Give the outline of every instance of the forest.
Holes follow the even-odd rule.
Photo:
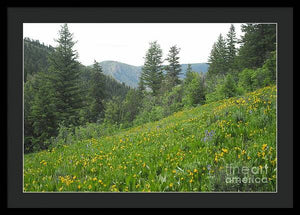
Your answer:
[[[209,66],[207,73],[195,72],[189,64],[183,77],[180,61],[180,48],[175,44],[168,50],[162,50],[159,41],[150,41],[145,56],[137,88],[130,87],[103,73],[100,63],[95,61],[91,67],[78,63],[78,54],[74,49],[75,42],[67,24],[63,24],[60,29],[56,47],[49,46],[28,38],[24,38],[24,150],[25,156],[24,191],[192,191],[275,191],[276,185],[276,24],[243,24],[241,28],[243,35],[237,40],[234,24],[229,29],[226,35],[220,34],[212,47],[208,61]],[[268,173],[260,173],[272,182],[265,186],[249,184],[228,185],[223,183],[220,170],[224,168],[226,163],[238,163],[242,165],[258,166],[262,170],[265,165],[272,167]],[[167,59],[163,59],[163,51],[168,51]],[[214,173],[215,177],[211,180],[209,176]]]

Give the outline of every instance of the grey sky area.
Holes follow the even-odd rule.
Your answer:
[[[97,61],[113,60],[137,66],[141,66],[144,62],[144,57],[146,52],[149,47],[149,42],[157,40],[163,51],[163,58],[167,56],[169,49],[172,45],[176,45],[181,49],[180,54],[180,63],[200,63],[207,62],[213,44],[221,33],[225,37],[229,30],[231,23],[210,24],[200,23],[137,23],[139,24],[131,23],[114,24],[112,23],[70,23],[69,26],[70,31],[74,34],[74,40],[78,42],[74,47],[78,52],[80,62],[85,65],[91,65],[95,59]],[[56,46],[57,44],[54,39],[58,37],[58,32],[62,23],[24,23],[23,37],[28,37],[32,39],[37,40],[48,45]],[[241,29],[241,24],[234,24],[238,39],[242,34]]]

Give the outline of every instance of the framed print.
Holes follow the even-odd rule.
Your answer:
[[[118,8],[8,8],[8,199],[8,207],[231,207],[292,207],[293,183],[292,175],[293,143],[292,135],[293,107],[293,65],[292,8]]]

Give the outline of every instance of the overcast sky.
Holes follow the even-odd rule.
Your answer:
[[[149,42],[157,40],[163,51],[163,57],[166,57],[171,46],[176,44],[181,49],[180,54],[180,63],[200,63],[207,62],[213,44],[217,39],[219,34],[226,36],[231,23],[214,24],[184,23],[177,24],[177,23],[109,23],[73,23],[68,25],[70,30],[74,35],[74,40],[78,42],[74,47],[78,52],[80,62],[85,65],[92,65],[94,60],[98,61],[113,60],[137,66],[143,65],[145,53],[149,47]],[[55,46],[58,44],[53,40],[58,37],[58,32],[62,23],[24,23],[23,37],[28,37],[32,39],[38,40],[48,45]],[[240,28],[241,24],[234,24],[238,39],[242,33]]]

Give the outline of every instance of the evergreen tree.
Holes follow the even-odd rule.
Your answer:
[[[190,79],[189,81],[185,81],[184,88],[184,95],[183,99],[185,107],[186,106],[193,106],[199,104],[204,104],[205,100],[205,90],[204,79],[203,75],[196,72],[192,72],[190,75]]]
[[[98,119],[103,118],[104,114],[104,106],[103,101],[105,98],[105,87],[104,78],[101,66],[98,62],[94,61],[93,68],[91,76],[91,83],[89,95],[91,97],[90,112],[90,121],[95,123]]]
[[[55,92],[52,84],[49,80],[49,74],[40,72],[36,76],[35,91],[32,103],[31,112],[29,116],[29,120],[32,124],[33,130],[33,138],[31,139],[33,146],[35,150],[42,149],[46,149],[48,146],[47,140],[51,137],[56,135],[58,126],[57,114],[57,108],[55,104]]]
[[[122,121],[124,117],[124,110],[123,110],[121,97],[117,96],[116,96],[112,98],[112,99],[105,103],[105,121],[112,124],[120,124]]]
[[[138,88],[137,88],[140,95],[143,95],[146,89],[144,84],[144,80],[143,82],[142,77],[140,77],[139,80],[138,84]]]
[[[145,62],[142,69],[141,80],[143,80],[143,82],[144,86],[149,88],[151,91],[153,95],[157,95],[159,90],[161,86],[161,83],[163,79],[163,69],[162,62],[163,64],[162,55],[162,51],[159,44],[155,41],[150,43],[150,47],[147,52],[145,58]]]
[[[127,122],[131,123],[135,118],[139,111],[141,105],[142,99],[140,98],[139,91],[134,89],[130,89],[127,94],[126,97],[123,102],[124,116],[124,121]]]
[[[231,24],[230,29],[227,35],[226,42],[227,60],[226,58],[227,64],[230,70],[233,70],[234,68],[234,63],[236,55],[237,49],[236,51],[236,46],[237,40],[236,35],[235,28],[233,24]]]
[[[210,54],[208,61],[209,64],[208,75],[209,78],[213,78],[213,76],[218,75],[224,75],[228,72],[227,57],[226,44],[225,40],[221,34],[220,34],[216,43],[214,43],[213,47]]]
[[[239,50],[238,57],[238,64],[241,71],[246,68],[253,69],[261,67],[264,63],[270,56],[272,52],[276,50],[276,24],[245,24],[247,25],[242,25],[242,29],[241,29],[244,34],[241,39],[241,46]]]
[[[185,84],[190,82],[193,78],[193,72],[191,64],[188,64],[186,71],[185,79],[184,80]]]
[[[237,90],[235,82],[231,74],[228,74],[225,79],[224,83],[222,87],[222,92],[225,98],[229,98],[237,95]]]
[[[25,153],[34,151],[34,147],[35,137],[33,124],[34,122],[34,118],[32,112],[32,107],[34,103],[34,101],[35,95],[38,89],[36,85],[37,81],[36,82],[39,73],[38,73],[31,78],[33,79],[28,80],[24,85],[24,151]],[[38,116],[37,119],[39,119]]]
[[[53,47],[49,46],[46,46],[42,44],[37,40],[32,40],[28,38],[24,38],[24,82],[25,82],[29,79],[35,74],[39,72],[44,72],[48,71],[48,55],[54,51]]]
[[[179,62],[179,58],[178,53],[179,55],[180,49],[175,45],[170,48],[169,53],[167,59],[166,59],[169,63],[170,64],[165,67],[166,73],[166,83],[168,87],[168,91],[169,91],[175,86],[181,83],[180,82],[179,76],[181,72],[181,66]]]
[[[63,24],[59,32],[59,38],[57,39],[58,45],[55,50],[50,56],[50,64],[49,71],[51,75],[50,79],[54,88],[56,94],[55,97],[55,103],[58,120],[60,122],[64,122],[66,126],[73,125],[78,125],[79,119],[79,113],[80,109],[83,105],[81,95],[80,97],[81,91],[79,85],[79,74],[80,76],[79,64],[77,60],[77,52],[72,49],[75,43],[73,40],[73,34],[70,33],[67,24]]]

